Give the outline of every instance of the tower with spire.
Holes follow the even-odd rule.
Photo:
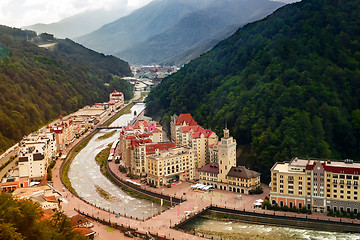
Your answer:
[[[222,137],[220,142],[218,146],[218,159],[219,169],[218,182],[227,182],[226,177],[227,174],[231,168],[232,167],[236,167],[236,144],[237,146],[236,140],[231,137],[229,131],[226,126],[224,130],[224,136]]]

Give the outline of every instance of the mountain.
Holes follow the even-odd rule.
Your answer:
[[[180,65],[185,62],[188,56],[180,57],[181,54],[195,48],[203,48],[205,51],[210,49],[215,44],[214,39],[218,40],[220,35],[226,34],[222,39],[229,36],[240,26],[246,23],[262,18],[284,4],[268,0],[224,0],[220,1],[214,0],[157,0],[112,23],[108,24],[89,34],[75,39],[75,40],[88,47],[104,53],[113,54],[127,60],[133,64],[151,64],[162,63],[166,64],[170,63],[175,56],[180,55],[177,58]],[[201,42],[202,46],[196,46]]]
[[[191,113],[200,124],[221,134],[225,122],[240,146],[238,160],[238,164],[245,164],[262,173],[262,180],[270,181],[270,169],[276,161],[288,161],[293,157],[347,159],[360,160],[360,17],[360,5],[358,0],[305,0],[282,7],[266,18],[243,27],[230,37],[216,45],[211,51],[192,61],[176,73],[164,79],[162,83],[151,91],[147,99],[146,115],[162,119],[162,123],[167,124],[172,114]]]
[[[128,63],[112,56],[106,56],[88,49],[68,39],[55,39],[52,35],[44,34],[37,36],[35,32],[0,26],[0,146],[1,153],[24,136],[57,118],[60,114],[65,115],[85,106],[96,102],[108,100],[108,94],[115,88],[123,92],[128,100],[132,96],[132,89],[130,84],[119,77],[131,75]]]
[[[129,11],[124,5],[120,5],[108,10],[106,9],[99,9],[83,12],[54,23],[46,24],[41,23],[22,27],[25,29],[36,31],[38,34],[43,33],[47,33],[52,34],[58,38],[70,38],[72,39],[92,32],[104,25],[114,21],[119,18],[128,15]]]

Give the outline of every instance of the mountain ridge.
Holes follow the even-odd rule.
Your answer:
[[[223,30],[228,27],[235,25],[241,26],[251,20],[259,19],[267,15],[277,8],[284,5],[284,3],[262,0],[251,1],[249,0],[226,0],[220,1],[206,0],[196,1],[184,0],[180,1],[164,0],[153,2],[144,7],[137,10],[125,17],[106,25],[90,34],[74,39],[86,46],[101,52],[113,54],[126,60],[133,64],[143,64],[166,63],[166,59],[170,59],[176,55],[191,50],[198,42],[205,41],[207,45],[214,40],[214,36],[220,34],[224,34]],[[179,58],[180,65],[184,63]]]
[[[130,12],[122,6],[118,6],[113,9],[109,10],[103,9],[91,10],[80,13],[66,18],[59,21],[47,24],[39,23],[21,27],[24,29],[35,31],[39,34],[44,33],[52,34],[58,38],[68,38],[72,39],[89,33],[101,27],[105,24],[112,22],[121,17],[125,16]]]

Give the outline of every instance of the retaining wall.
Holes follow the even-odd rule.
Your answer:
[[[162,199],[166,202],[170,203],[170,197],[169,195],[165,195],[153,192],[143,189],[136,185],[129,182],[125,181],[121,179],[112,171],[107,162],[106,168],[108,173],[112,180],[118,184],[123,187],[128,188],[138,193],[148,196],[152,198],[158,199]],[[172,203],[178,204],[186,200],[180,198],[172,197]]]
[[[342,232],[360,233],[360,224],[345,222],[337,222],[318,219],[307,217],[309,218],[299,218],[287,216],[283,216],[266,214],[236,210],[235,209],[223,208],[215,206],[211,206],[207,211],[202,212],[202,214],[196,216],[200,216],[205,214],[224,215],[230,219],[228,220],[238,220],[242,222],[246,222],[250,223],[271,225],[275,226],[290,227],[315,230],[319,231]],[[189,221],[184,221],[176,226],[178,228],[182,228],[180,227]]]

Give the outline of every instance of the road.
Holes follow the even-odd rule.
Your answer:
[[[0,166],[1,166],[5,163],[10,159],[10,157],[15,155],[15,150],[14,150],[17,145],[17,144],[8,149],[4,154],[1,155],[0,162]],[[15,163],[18,158],[15,158],[12,162],[7,165],[4,169],[0,171],[0,178],[2,178],[5,174],[6,173],[11,169],[16,166]]]

